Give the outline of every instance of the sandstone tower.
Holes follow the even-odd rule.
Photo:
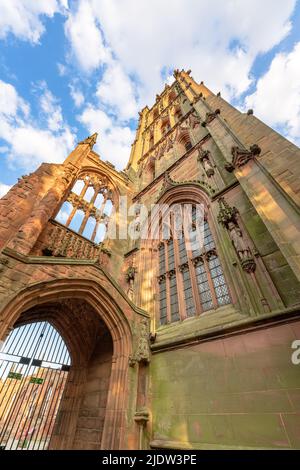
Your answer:
[[[118,171],[93,151],[97,133],[80,142],[63,164],[42,164],[35,172],[25,176],[0,200],[0,337],[5,345],[17,330],[41,322],[51,324],[62,338],[70,355],[70,362],[57,362],[66,375],[60,382],[64,389],[53,418],[48,437],[36,430],[50,397],[56,381],[48,378],[39,396],[39,375],[45,366],[43,359],[7,350],[21,358],[3,372],[0,384],[7,397],[0,406],[0,445],[4,447],[37,436],[49,449],[232,448],[300,448],[299,424],[300,366],[292,363],[292,343],[300,337],[300,149],[256,118],[252,111],[241,113],[201,83],[196,83],[188,72],[175,70],[173,85],[166,85],[152,107],[142,109],[128,164],[124,171]],[[204,208],[203,246],[189,247],[185,235],[176,239],[174,221],[170,218],[170,238],[140,237],[147,222],[146,209],[157,203],[180,207],[199,204]],[[24,410],[21,426],[16,408],[21,395],[30,402],[30,411]],[[36,387],[31,395],[23,390],[30,383]],[[196,224],[196,212],[192,211],[192,227]],[[135,236],[127,237],[129,227]]]

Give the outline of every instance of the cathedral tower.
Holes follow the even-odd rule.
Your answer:
[[[124,171],[119,171],[111,164],[103,161],[93,149],[97,138],[95,134],[80,142],[63,164],[43,164],[35,172],[20,179],[0,202],[1,275],[0,280],[0,337],[10,355],[9,342],[17,330],[38,322],[49,322],[63,338],[70,356],[61,400],[57,406],[47,444],[49,448],[97,449],[140,448],[300,448],[299,411],[300,367],[292,358],[295,341],[300,339],[300,212],[300,149],[256,118],[252,110],[242,113],[201,83],[197,83],[189,72],[175,70],[173,83],[166,86],[151,108],[142,109],[128,164]],[[0,446],[13,446],[19,438],[17,412],[7,411],[10,402],[2,408]],[[2,377],[4,390],[12,390],[7,381],[15,380],[17,394],[23,394],[26,360],[36,360],[33,354],[25,360],[23,353],[19,367],[8,365],[9,374]],[[190,233],[177,224],[177,213],[184,216],[187,205],[189,209]],[[33,429],[32,421],[41,419],[23,409],[24,429]],[[42,374],[43,364],[38,362],[34,378]],[[161,210],[167,210],[167,237]],[[46,388],[40,396],[48,397]]]

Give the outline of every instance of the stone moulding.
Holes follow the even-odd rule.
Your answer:
[[[150,418],[150,414],[148,409],[145,407],[143,408],[141,408],[135,412],[134,419],[138,424],[142,425],[146,425]]]
[[[193,180],[175,181],[172,179],[168,171],[167,170],[164,174],[164,178],[162,187],[156,201],[157,203],[163,195],[169,190],[175,188],[173,187],[178,187],[186,185],[196,185],[200,187],[209,197],[212,197],[215,191],[206,181],[202,180]]]
[[[256,268],[256,264],[254,260],[254,258],[250,257],[250,258],[242,260],[241,261],[241,265],[243,269],[243,270],[250,274],[251,273],[255,272]]]
[[[299,306],[286,309],[282,309],[268,313],[264,313],[254,317],[246,316],[245,315],[236,313],[236,320],[230,320],[229,322],[203,329],[197,329],[194,327],[192,331],[183,335],[182,337],[178,337],[178,334],[165,340],[160,340],[160,331],[157,332],[157,339],[155,343],[150,345],[152,354],[155,354],[165,350],[170,350],[179,346],[184,347],[184,346],[189,347],[193,344],[215,340],[217,338],[225,338],[225,337],[239,334],[244,331],[250,331],[258,329],[264,329],[268,323],[268,325],[284,323],[288,321],[298,321],[300,310]],[[168,325],[163,328],[172,328],[172,325]],[[200,321],[201,316],[196,320]]]
[[[207,112],[206,115],[205,119],[201,124],[202,127],[205,127],[213,121],[220,113],[220,109],[217,109],[213,112]]]
[[[233,146],[231,151],[232,157],[232,161],[225,164],[224,167],[228,172],[232,172],[237,168],[239,168],[243,166],[253,159],[257,156],[260,155],[261,151],[260,147],[256,144],[253,144],[250,148],[249,150],[237,146]]]
[[[149,314],[144,310],[139,307],[132,302],[121,288],[117,282],[113,279],[107,271],[94,260],[83,259],[65,258],[61,257],[29,256],[21,254],[10,248],[5,248],[2,253],[10,258],[14,259],[21,262],[25,264],[41,265],[45,265],[49,264],[54,265],[75,265],[90,266],[96,269],[101,271],[109,281],[118,291],[121,295],[134,310],[137,313],[143,317],[149,318]]]
[[[208,132],[195,146],[190,149],[179,158],[168,168],[168,172],[170,173],[173,169],[179,166],[192,152],[198,148],[208,140],[212,137],[211,136]],[[133,196],[133,202],[137,201],[137,200],[156,184],[162,179],[164,178],[164,173],[160,173],[154,180]]]

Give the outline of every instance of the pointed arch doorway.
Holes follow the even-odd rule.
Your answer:
[[[2,348],[0,355],[0,448],[7,450],[30,449],[47,449],[52,435],[57,414],[66,384],[71,362],[69,351],[63,339],[57,330],[48,321],[31,322],[13,329],[7,338]]]

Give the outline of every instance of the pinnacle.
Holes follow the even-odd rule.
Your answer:
[[[92,149],[95,144],[97,140],[98,133],[97,132],[95,133],[90,136],[89,136],[85,139],[79,142],[79,144],[89,144]]]

